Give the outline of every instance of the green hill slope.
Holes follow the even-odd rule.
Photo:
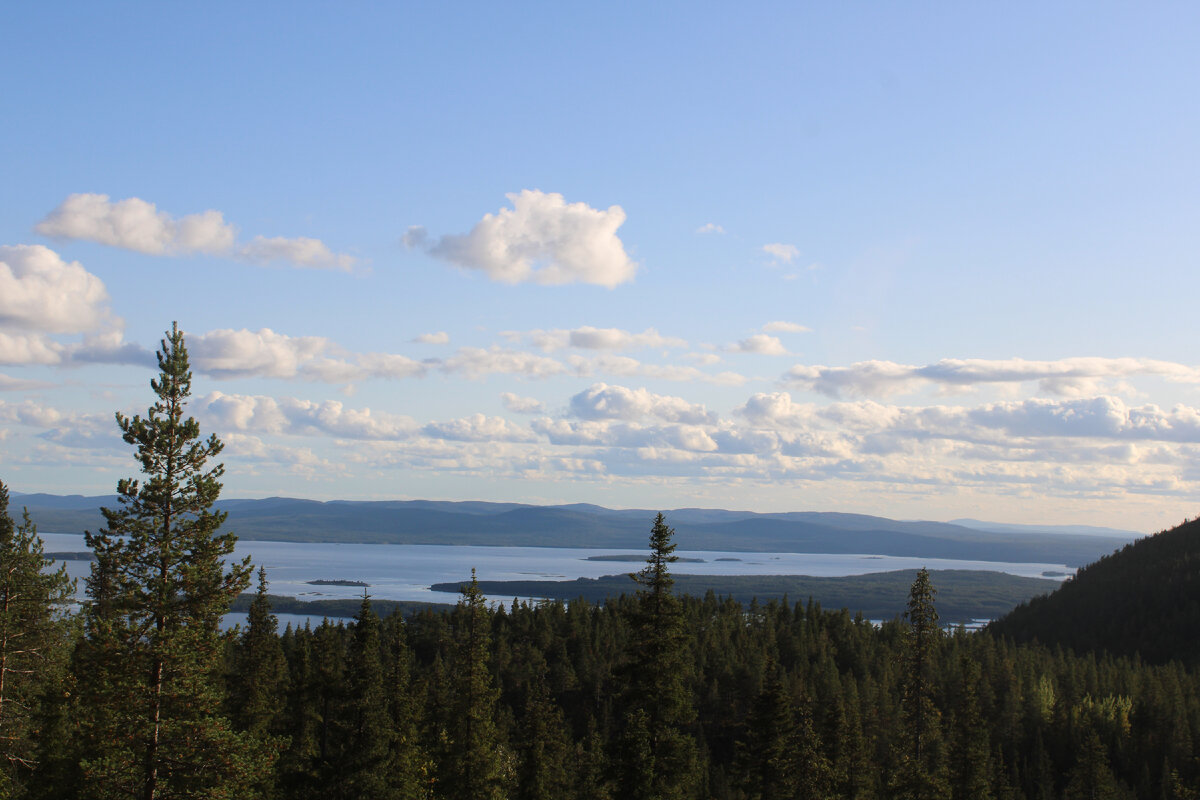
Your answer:
[[[1074,578],[1049,595],[1034,598],[988,626],[989,632],[1021,642],[1032,641],[1069,648],[1079,652],[1093,651],[1132,656],[1136,654],[1154,664],[1176,659],[1192,664],[1200,660],[1200,520],[1194,520],[1169,530],[1137,541],[1081,569]]]

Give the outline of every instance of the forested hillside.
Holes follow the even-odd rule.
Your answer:
[[[1137,655],[1148,662],[1161,663],[1177,658],[1194,665],[1200,661],[1200,520],[1192,520],[1169,530],[1138,540],[1082,569],[1053,593],[1030,600],[989,626],[989,631],[1021,642],[1032,641],[1071,648],[1079,652],[1103,652],[1128,656]]]

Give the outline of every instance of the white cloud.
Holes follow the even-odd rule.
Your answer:
[[[768,254],[777,262],[790,263],[800,255],[800,251],[795,245],[780,243],[770,243],[762,246],[762,251]]]
[[[442,331],[422,334],[413,339],[416,343],[437,345],[446,344],[450,341],[449,333]]]
[[[256,263],[284,261],[300,267],[349,270],[356,261],[352,256],[334,253],[321,240],[305,237],[290,238],[257,236],[249,243],[239,246],[235,244],[237,228],[224,220],[222,212],[210,210],[177,218],[157,209],[156,204],[134,197],[112,202],[108,195],[92,193],[73,193],[34,227],[37,232],[56,239],[85,240],[152,255],[175,256],[203,254],[233,257]]]
[[[598,383],[571,397],[569,405],[571,415],[584,420],[615,419],[631,421],[650,416],[664,421],[691,424],[714,424],[717,418],[702,405],[691,403],[682,398],[655,394],[643,389],[635,389]]]
[[[200,371],[217,377],[228,378],[256,376],[279,378],[298,377],[302,368],[327,352],[332,344],[323,337],[293,337],[264,328],[257,331],[221,329],[188,338],[192,364]]]
[[[357,261],[350,255],[333,253],[328,246],[318,239],[306,237],[287,238],[283,237],[265,237],[260,235],[255,237],[252,241],[238,249],[238,257],[254,263],[262,264],[278,261],[284,261],[300,267],[323,269],[351,270]]]
[[[232,395],[215,391],[197,401],[197,412],[218,430],[257,434],[280,434],[304,436],[332,436],[351,439],[386,440],[407,439],[419,428],[410,417],[374,412],[370,408],[355,409],[347,408],[339,401],[316,402],[294,398],[274,398],[266,396]]]
[[[720,234],[724,234],[726,231],[721,225],[709,222],[696,229],[696,233],[701,234],[707,234],[711,233]]]
[[[39,245],[0,246],[0,327],[52,333],[79,333],[114,324],[108,306],[109,297],[102,280],[86,271],[78,262],[66,262],[54,251]]]
[[[194,367],[201,372],[223,378],[266,377],[285,379],[296,378],[331,383],[345,383],[368,378],[394,379],[424,376],[428,368],[426,364],[402,355],[382,353],[347,354],[325,337],[293,337],[264,328],[257,331],[221,329],[188,338]]]
[[[530,414],[531,413],[544,413],[545,409],[545,404],[541,401],[534,398],[519,396],[513,393],[506,392],[501,394],[501,398],[507,410],[514,413]]]
[[[792,333],[804,333],[811,332],[811,328],[797,323],[784,321],[772,321],[763,326],[763,331],[769,333],[781,332]]]
[[[443,372],[463,375],[469,378],[479,378],[492,374],[509,374],[539,379],[562,373],[566,370],[561,363],[551,358],[492,346],[488,349],[469,347],[460,348],[455,354],[441,363],[440,368]]]
[[[156,366],[156,356],[141,345],[125,341],[122,330],[117,329],[99,333],[85,335],[80,342],[67,345],[64,349],[65,361],[71,364],[122,364],[152,367]]]
[[[730,352],[759,354],[766,355],[786,355],[787,351],[778,337],[762,334],[756,334],[727,347],[726,350]]]
[[[675,337],[665,337],[652,327],[640,333],[614,328],[597,328],[590,326],[582,326],[574,329],[534,330],[525,332],[515,331],[505,331],[501,335],[510,341],[526,341],[545,352],[569,348],[617,351],[650,348],[679,348],[688,346],[686,341]]]
[[[310,480],[327,480],[332,476],[350,474],[347,466],[343,463],[318,456],[310,447],[294,447],[282,444],[264,442],[260,437],[241,433],[227,433],[222,439],[227,454],[233,456],[233,471],[237,473],[261,474],[265,472],[294,475]]]
[[[6,333],[0,329],[0,364],[13,365],[54,365],[63,363],[65,347],[46,336],[38,334],[28,335]]]
[[[426,436],[454,441],[477,442],[527,442],[535,440],[534,435],[528,430],[517,426],[500,417],[489,417],[478,413],[471,416],[446,422],[431,422],[421,428],[421,433]]]
[[[699,353],[693,352],[685,355],[686,359],[701,366],[710,366],[714,364],[721,363],[722,357],[714,353]]]
[[[154,255],[179,255],[193,253],[224,253],[233,247],[236,231],[233,226],[225,222],[220,212],[212,210],[175,219],[165,212],[158,211],[154,204],[135,197],[113,202],[104,194],[81,193],[71,195],[35,227],[36,232],[53,238],[80,239]]]
[[[590,283],[612,288],[634,278],[638,265],[629,258],[616,232],[627,216],[620,206],[614,205],[605,210],[594,209],[582,202],[567,204],[561,194],[525,190],[506,195],[514,207],[486,215],[467,234],[442,236],[430,249],[431,254],[462,267],[482,270],[493,280],[512,284],[530,281],[543,284]]]
[[[604,374],[622,377],[638,377],[685,382],[698,382],[729,386],[741,385],[746,382],[746,378],[740,374],[728,371],[715,374],[709,374],[691,366],[647,364],[630,357],[605,354],[591,358],[571,354],[567,359],[567,364],[576,374],[582,377]]]
[[[847,367],[796,365],[783,376],[783,380],[832,397],[846,395],[885,396],[912,391],[924,385],[937,385],[951,387],[1038,381],[1041,389],[1047,393],[1070,396],[1094,392],[1101,381],[1136,376],[1160,376],[1175,382],[1200,383],[1200,369],[1180,364],[1150,359],[1126,358],[1069,358],[1056,361],[946,359],[924,366],[904,365],[886,361],[859,362]]]

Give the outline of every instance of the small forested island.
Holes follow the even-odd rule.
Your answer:
[[[305,582],[309,585],[330,586],[350,586],[367,588],[371,585],[363,581],[353,580],[344,580],[314,579]]]
[[[605,554],[588,556],[583,560],[598,562],[644,562],[644,555],[628,554]],[[680,563],[706,563],[705,559],[697,557],[676,557],[675,560]]]
[[[71,580],[47,558],[30,516],[13,522],[7,488],[0,482],[0,794],[20,800],[115,798],[398,798],[430,800],[767,800],[774,797],[970,800],[1200,797],[1200,570],[1200,522],[1191,522],[1127,546],[977,632],[944,626],[939,585],[952,585],[946,574],[911,573],[881,623],[801,597],[737,597],[687,591],[691,577],[674,574],[675,533],[661,512],[651,522],[643,567],[605,599],[488,605],[474,574],[450,607],[355,602],[353,621],[280,628],[264,570],[246,601],[253,565],[230,559],[235,541],[218,509],[221,442],[184,414],[192,379],[182,332],[175,326],[164,341],[147,417],[116,415],[124,440],[134,446],[141,478],[121,480],[104,529],[86,537],[95,559],[77,617]],[[220,618],[239,602],[247,602],[247,624],[222,633]]]

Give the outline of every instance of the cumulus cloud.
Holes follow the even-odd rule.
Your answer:
[[[346,464],[319,456],[310,447],[295,447],[283,444],[265,442],[261,437],[239,433],[227,433],[222,439],[226,453],[234,457],[238,472],[248,472],[255,474],[266,471],[276,474],[296,475],[308,479],[328,480],[330,476],[350,474]]]
[[[102,281],[77,262],[66,262],[54,251],[39,245],[0,246],[0,327],[51,333],[81,333],[112,324],[108,294]]]
[[[99,333],[85,335],[81,341],[63,347],[64,361],[70,364],[118,364],[151,367],[155,367],[157,362],[155,354],[138,344],[126,341],[121,330],[117,329]]]
[[[0,329],[0,364],[13,365],[58,365],[65,361],[65,346],[47,336],[39,334],[26,335],[22,334],[9,334]]]
[[[440,364],[441,371],[453,374],[460,374],[472,379],[484,377],[491,374],[507,374],[539,379],[563,373],[566,369],[559,361],[543,356],[493,346],[487,349],[470,347],[461,348],[453,355]]]
[[[685,424],[642,425],[613,420],[595,420],[573,421],[543,418],[534,421],[531,426],[534,431],[546,437],[552,444],[559,445],[598,446],[642,450],[646,448],[687,451],[710,452],[718,450],[718,445],[705,427]]]
[[[534,398],[520,396],[509,392],[501,393],[501,398],[507,410],[514,413],[530,414],[535,413],[543,413],[545,410],[545,404],[541,401]]]
[[[70,195],[34,227],[37,232],[51,238],[71,240],[84,240],[152,255],[179,256],[202,254],[232,257],[256,263],[284,261],[300,267],[349,270],[355,263],[354,257],[333,252],[320,240],[304,237],[293,238],[257,236],[247,244],[236,246],[237,228],[224,220],[222,212],[211,210],[175,218],[152,203],[135,197],[113,202],[106,194],[79,193]]]
[[[426,436],[454,441],[479,442],[501,441],[506,442],[531,442],[536,438],[529,430],[519,427],[500,417],[489,417],[478,413],[470,416],[446,422],[431,422],[421,428],[421,433]]]
[[[1010,435],[1022,437],[1072,437],[1172,442],[1200,444],[1200,409],[1179,405],[1168,411],[1151,404],[1130,408],[1120,398],[1103,396],[1091,398],[1059,401],[1035,399],[1019,402],[997,403],[963,412],[969,424],[1001,430]]]
[[[263,264],[279,261],[287,262],[300,267],[351,271],[357,260],[349,255],[333,253],[325,243],[317,239],[306,237],[289,238],[256,236],[251,242],[239,248],[238,255],[243,259],[254,263]]]
[[[771,256],[776,262],[789,263],[793,261],[800,255],[800,251],[795,245],[780,243],[770,243],[762,246],[761,250]]]
[[[721,225],[709,222],[696,229],[696,233],[701,234],[708,234],[712,233],[719,234],[724,234],[725,230]]]
[[[755,334],[727,347],[726,350],[730,352],[770,355],[786,355],[787,351],[778,337],[765,334]]]
[[[432,344],[436,345],[447,344],[450,340],[449,333],[440,331],[438,332],[421,334],[414,339],[415,343],[428,344]]]
[[[804,333],[811,332],[811,328],[797,323],[784,321],[772,321],[763,326],[763,331],[767,333],[785,332],[786,333]]]
[[[740,385],[746,382],[745,376],[729,371],[713,374],[704,372],[694,367],[668,364],[647,364],[630,357],[605,354],[590,358],[572,354],[566,360],[569,367],[579,376],[588,377],[601,374],[622,377],[636,377],[686,382],[697,382],[728,386]]]
[[[310,336],[294,337],[264,328],[257,331],[221,329],[188,338],[193,364],[198,371],[221,378],[267,377],[285,379],[297,378],[328,383],[343,383],[370,378],[398,379],[426,375],[428,364],[397,354],[379,353],[347,354],[327,338]]]
[[[467,234],[442,236],[429,250],[432,255],[464,268],[481,270],[493,280],[512,284],[530,281],[543,284],[589,283],[611,288],[633,279],[638,265],[628,257],[616,231],[627,219],[624,210],[616,204],[602,211],[581,202],[567,203],[561,194],[526,190],[506,195],[513,206],[485,216]],[[410,230],[404,241],[424,242]]]
[[[220,378],[232,378],[256,376],[279,378],[297,377],[303,368],[331,350],[331,343],[323,337],[293,337],[264,328],[257,331],[225,329],[215,330],[189,339],[189,348],[193,365],[200,371]]]
[[[536,439],[533,433],[502,418],[476,414],[448,421],[435,421],[420,425],[408,416],[378,412],[368,408],[349,408],[339,401],[318,402],[289,397],[279,398],[257,395],[225,394],[216,390],[198,402],[198,412],[217,430],[252,436],[275,435],[322,437],[370,441],[408,441],[418,437],[465,442],[528,442]]]
[[[717,416],[702,405],[691,403],[682,398],[655,394],[643,388],[637,389],[598,383],[571,397],[568,412],[575,417],[587,420],[607,419],[636,420],[651,416],[664,421],[691,424],[715,424]]]
[[[391,440],[409,438],[419,428],[410,417],[374,412],[368,408],[356,409],[348,408],[339,401],[318,402],[293,398],[276,398],[258,395],[225,394],[216,390],[197,402],[197,412],[219,430],[257,434],[280,434],[306,436],[324,435],[352,439]]]
[[[783,376],[784,381],[833,397],[843,395],[885,396],[913,391],[923,386],[968,387],[980,384],[1020,383],[1038,380],[1041,389],[1047,393],[1069,396],[1095,391],[1101,381],[1142,375],[1159,376],[1177,382],[1200,383],[1200,369],[1176,363],[1141,358],[1068,358],[1056,361],[946,359],[924,366],[905,365],[886,361],[859,362],[847,367],[796,365]]]
[[[135,197],[113,202],[105,194],[79,193],[69,195],[60,206],[48,214],[35,228],[37,232],[53,238],[85,240],[154,255],[180,255],[194,253],[218,254],[233,248],[236,232],[219,211],[211,210],[174,219],[151,203]]]
[[[526,341],[545,352],[569,348],[617,351],[650,348],[679,348],[688,346],[686,341],[675,337],[665,337],[652,327],[638,333],[615,328],[597,328],[590,326],[583,326],[574,329],[534,330],[525,332],[515,331],[506,331],[500,334],[510,341]]]

